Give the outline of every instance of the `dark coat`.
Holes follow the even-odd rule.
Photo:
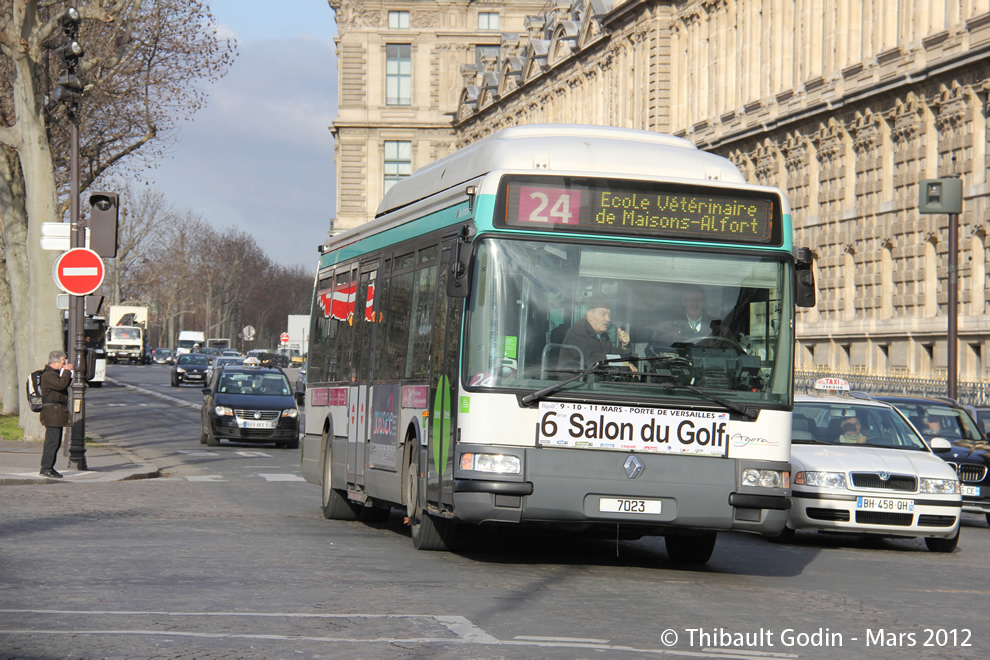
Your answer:
[[[700,322],[699,331],[695,332],[691,327],[690,323],[685,315],[681,314],[678,318],[669,319],[660,323],[652,337],[651,344],[658,345],[669,345],[680,342],[694,342],[712,335],[711,323],[714,318],[704,313]]]
[[[623,356],[628,355],[628,350],[615,348],[606,334],[598,335],[592,328],[586,318],[582,318],[567,331],[562,343],[566,345],[560,348],[560,354],[558,360],[558,369],[579,369],[581,364],[579,357],[571,346],[577,347],[584,356],[584,368],[590,367],[610,354]]]
[[[67,404],[69,399],[69,388],[72,376],[72,372],[68,370],[62,370],[62,375],[50,365],[46,365],[41,376],[40,392],[44,402],[55,404],[45,406],[40,413],[40,420],[43,426],[50,427],[64,427],[71,426],[71,421]]]

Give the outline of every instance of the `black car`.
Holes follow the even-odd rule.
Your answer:
[[[984,514],[990,525],[990,446],[968,411],[951,399],[927,398],[903,396],[884,396],[870,395],[870,398],[892,404],[902,412],[922,434],[926,441],[938,436],[947,440],[952,444],[951,451],[936,453],[954,468],[960,481],[962,492],[964,512]]]
[[[299,448],[299,415],[292,388],[284,372],[278,368],[220,365],[214,372],[208,386],[203,389],[204,400],[201,412],[201,443],[217,447],[221,439],[242,442],[254,442],[275,443],[277,447]]]
[[[209,361],[207,356],[201,354],[191,353],[188,353],[178,356],[171,371],[171,386],[176,387],[185,383],[193,383],[203,385],[207,382],[206,373],[209,365]]]

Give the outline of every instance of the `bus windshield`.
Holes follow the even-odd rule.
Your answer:
[[[648,249],[629,243],[611,245],[482,238],[477,247],[464,346],[464,383],[470,389],[534,391],[581,376],[559,388],[552,397],[593,400],[599,395],[656,404],[674,399],[703,401],[705,393],[748,405],[789,406],[792,398],[791,358],[792,330],[789,266],[779,255]]]

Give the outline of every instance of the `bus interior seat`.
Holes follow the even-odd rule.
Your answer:
[[[561,351],[566,350],[577,355],[579,364],[578,369],[582,371],[585,367],[584,362],[584,356],[581,350],[576,346],[571,344],[555,343],[547,343],[543,349],[541,359],[541,378],[546,379],[551,377],[558,378],[568,377],[572,375],[570,368],[566,372],[560,372],[558,368],[558,363]]]

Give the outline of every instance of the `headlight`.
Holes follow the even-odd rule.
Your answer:
[[[748,468],[742,471],[742,484],[746,486],[757,487],[780,488],[787,488],[789,485],[789,473],[780,471]]]
[[[521,461],[519,457],[510,455],[475,453],[465,453],[461,455],[460,464],[461,469],[492,473],[509,474],[521,474]]]
[[[824,488],[843,489],[847,488],[845,478],[843,473],[833,472],[818,472],[808,471],[806,472],[798,472],[795,476],[795,484]]]
[[[230,416],[235,415],[233,411],[230,407],[217,405],[214,409],[215,414],[219,416]]]
[[[186,369],[181,367],[177,367],[176,369],[177,373],[186,373]]]
[[[281,414],[282,417],[294,418],[298,417],[298,412],[297,408],[293,408],[289,409],[284,409]]]
[[[940,494],[959,494],[959,482],[954,479],[939,479],[921,478],[919,485],[919,491],[923,493]]]

